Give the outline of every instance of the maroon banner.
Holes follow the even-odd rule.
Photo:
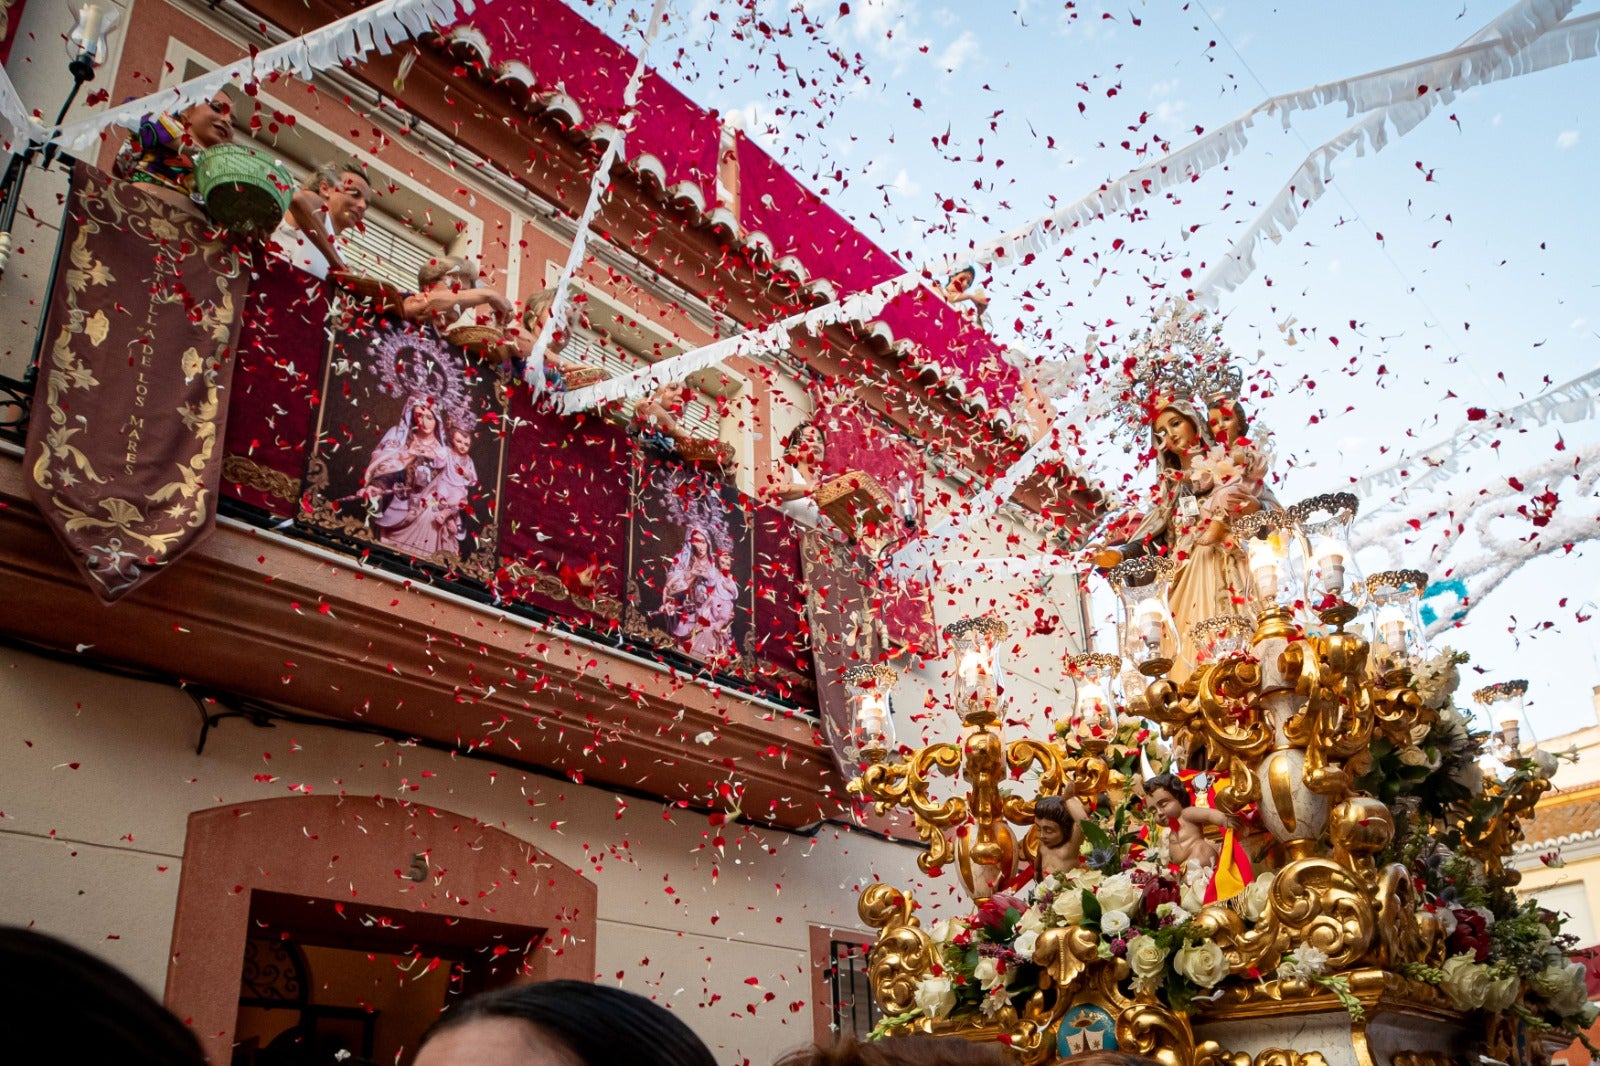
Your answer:
[[[532,406],[525,390],[518,390],[511,404],[511,421],[501,527],[502,595],[606,631],[620,626],[624,576],[627,567],[631,468],[635,450],[622,428],[598,416],[565,417]]]
[[[326,287],[280,258],[258,255],[249,299],[242,318],[224,447],[223,494],[285,518],[297,514],[307,460],[307,450],[320,401],[327,347],[329,302]]]
[[[777,509],[757,508],[751,516],[755,555],[752,573],[755,584],[754,606],[756,681],[771,692],[814,708],[817,690],[814,674],[803,572],[801,538],[803,528]]]
[[[64,256],[55,281],[45,333],[47,341],[26,447],[30,494],[96,593],[110,604],[193,548],[213,528],[228,394],[234,367],[231,351],[249,279],[234,248],[208,238],[205,219],[80,163],[75,166],[62,241]]]
[[[433,329],[382,319],[334,335],[325,373],[319,422],[305,480],[308,493],[301,523],[360,543],[380,547],[455,575],[492,583],[497,569],[498,501],[504,451],[502,398],[496,379],[462,349],[445,343]]]

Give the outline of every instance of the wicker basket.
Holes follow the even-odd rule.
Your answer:
[[[680,458],[687,462],[721,467],[726,465],[732,460],[731,452],[723,442],[704,438],[691,438],[679,442],[678,449]]]
[[[195,165],[195,186],[212,220],[230,231],[253,234],[270,232],[282,221],[294,191],[294,181],[283,165],[253,147],[240,144],[220,144],[200,152]]]
[[[570,391],[594,385],[609,379],[609,375],[605,369],[579,366],[562,374],[566,388]]]
[[[851,471],[821,484],[812,497],[820,511],[853,540],[859,541],[867,537],[871,530],[881,536],[894,515],[894,505],[889,493],[867,472]]]
[[[348,296],[367,303],[378,313],[402,314],[405,293],[396,286],[384,280],[345,271],[334,270],[329,272],[327,279]]]

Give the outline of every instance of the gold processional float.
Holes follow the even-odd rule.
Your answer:
[[[879,882],[861,891],[858,913],[879,934],[869,956],[869,980],[883,1019],[876,1034],[926,1033],[1002,1042],[1027,1065],[1103,1048],[1153,1057],[1165,1066],[1434,1066],[1465,1061],[1540,1066],[1594,1021],[1583,974],[1557,916],[1516,898],[1507,857],[1555,768],[1555,758],[1473,730],[1453,703],[1461,655],[1426,648],[1418,609],[1427,576],[1402,569],[1359,578],[1348,541],[1357,499],[1341,492],[1233,520],[1255,588],[1252,616],[1206,618],[1180,642],[1166,598],[1176,567],[1162,556],[1135,557],[1109,571],[1121,605],[1120,654],[1073,655],[1074,713],[1048,736],[1005,739],[999,661],[1006,625],[986,616],[948,626],[960,736],[914,750],[896,748],[887,700],[897,672],[881,663],[848,672],[859,773],[849,789],[881,811],[906,807],[927,847],[918,865],[930,874],[952,862],[976,909],[924,926],[910,892]],[[1042,797],[1069,799],[1082,821],[1071,842],[1082,861],[1061,869],[1061,801],[1034,818]],[[1475,693],[1481,703],[1521,700],[1526,683],[1511,682]],[[959,773],[966,794],[935,800],[929,786]],[[1163,763],[1179,771],[1176,780],[1147,773]],[[1032,798],[1007,784],[1037,780]]]

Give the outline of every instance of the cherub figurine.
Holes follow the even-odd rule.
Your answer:
[[[1230,827],[1233,823],[1223,812],[1210,808],[1195,806],[1190,788],[1174,773],[1164,773],[1145,779],[1143,788],[1147,800],[1157,817],[1165,821],[1169,830],[1166,845],[1169,864],[1186,869],[1192,864],[1200,868],[1214,868],[1221,850],[1219,843],[1206,838],[1204,826]]]
[[[1051,875],[1075,869],[1081,863],[1081,849],[1084,838],[1080,823],[1087,818],[1087,812],[1077,797],[1045,796],[1035,800],[1034,816],[1037,836],[1036,878],[1041,883]]]

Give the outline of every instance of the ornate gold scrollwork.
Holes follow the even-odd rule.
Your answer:
[[[931,773],[935,770],[950,777],[961,767],[962,749],[957,744],[942,742],[920,749],[909,761],[872,764],[848,786],[851,791],[873,801],[879,813],[884,813],[892,806],[906,806],[912,811],[914,822],[920,837],[929,847],[918,859],[918,866],[926,872],[946,865],[953,858],[953,846],[943,828],[966,819],[968,807],[965,798],[953,797],[941,803],[932,802],[928,794]]]
[[[882,930],[868,957],[868,977],[874,997],[885,1014],[892,1016],[916,1010],[916,990],[921,979],[932,971],[937,959],[933,942],[913,914],[914,902],[910,894],[880,882],[864,887],[858,902],[858,913],[866,925]]]

